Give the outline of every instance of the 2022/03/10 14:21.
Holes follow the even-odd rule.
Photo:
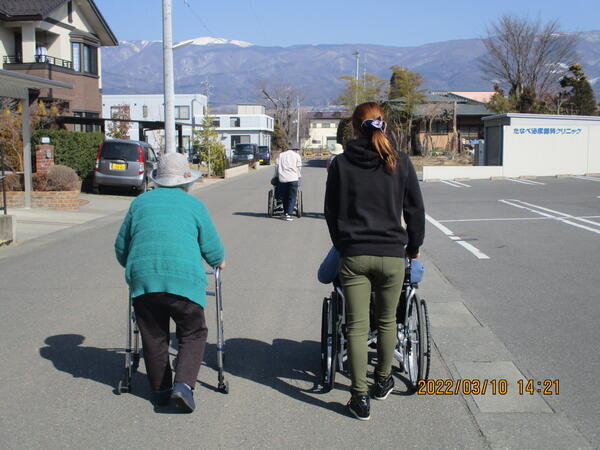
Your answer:
[[[537,380],[533,379],[520,379],[516,382],[518,383],[519,395],[530,394],[538,393],[544,395],[559,395],[559,380],[546,379],[542,381]]]

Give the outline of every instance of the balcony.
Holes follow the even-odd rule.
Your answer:
[[[4,64],[43,64],[55,66],[64,68],[69,69],[73,69],[72,61],[66,60],[59,58],[47,55],[36,55],[34,61],[23,61],[22,55],[10,55],[8,56],[4,56],[3,59]]]

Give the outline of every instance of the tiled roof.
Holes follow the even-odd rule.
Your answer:
[[[45,18],[50,13],[66,1],[67,0],[0,0],[0,16],[5,20],[18,20],[22,18]]]
[[[337,111],[335,112],[311,112],[307,113],[308,120],[309,119],[341,119],[347,116],[348,115],[341,112]]]

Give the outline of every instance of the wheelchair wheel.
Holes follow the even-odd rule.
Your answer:
[[[418,387],[419,380],[423,379],[424,360],[426,331],[422,309],[417,293],[412,297],[408,305],[407,319],[404,328],[406,335],[404,347],[404,358],[403,365],[409,379],[410,387],[415,391]]]
[[[273,217],[274,203],[274,192],[272,188],[268,193],[268,206],[267,213],[269,217]]]
[[[328,392],[334,387],[337,361],[337,352],[336,319],[337,314],[336,299],[336,295],[332,294],[331,296],[323,300],[321,338],[321,371],[323,391]]]

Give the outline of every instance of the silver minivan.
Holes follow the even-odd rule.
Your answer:
[[[94,193],[100,193],[104,186],[121,187],[129,187],[141,194],[154,185],[148,177],[157,164],[157,155],[154,150],[147,142],[141,141],[114,139],[107,139],[99,147],[94,174],[93,189]]]

